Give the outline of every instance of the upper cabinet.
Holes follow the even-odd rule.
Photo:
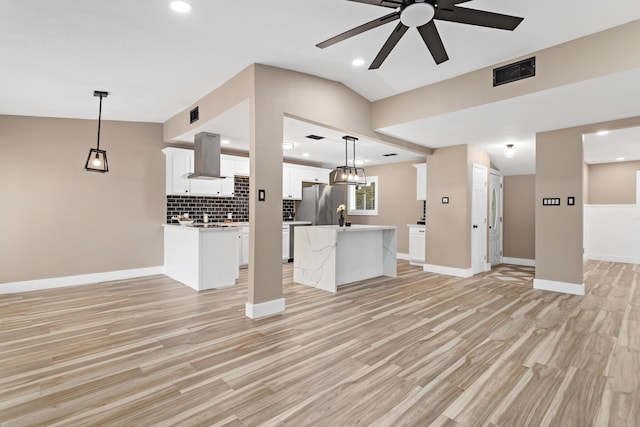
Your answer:
[[[329,184],[330,176],[332,170],[323,168],[306,166],[300,166],[301,170],[301,180],[304,182],[320,183]]]
[[[175,195],[183,195],[187,194],[223,197],[232,197],[234,193],[234,160],[228,157],[226,158],[221,157],[221,175],[226,176],[224,179],[206,180],[200,179],[189,179],[185,176],[193,172],[194,160],[194,154],[193,150],[169,147],[162,150],[166,157],[166,194]]]
[[[250,173],[250,165],[248,157],[242,157],[222,155],[223,158],[228,157],[233,160],[234,168],[234,175],[240,176],[244,176],[248,177]]]
[[[328,184],[331,171],[330,169],[293,164],[283,163],[283,200],[302,200],[302,183],[304,182]]]
[[[283,164],[283,180],[282,184],[283,190],[283,200],[302,200],[302,171],[297,165]]]
[[[417,200],[426,200],[427,188],[427,166],[426,162],[421,164],[416,164],[412,165],[416,168]]]
[[[194,160],[194,154],[193,150],[181,148],[167,147],[162,150],[166,157],[166,194],[172,195],[189,194],[222,197],[232,197],[234,193],[234,176],[249,176],[250,172],[249,158],[221,154],[220,159],[220,173],[225,179],[208,180],[204,179],[189,179],[185,176],[193,172]],[[323,168],[283,163],[283,200],[302,200],[302,183],[307,182],[328,184],[331,170]]]

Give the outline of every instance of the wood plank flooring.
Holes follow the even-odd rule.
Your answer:
[[[72,426],[79,425],[120,426],[482,426],[640,426],[640,266],[599,262],[585,263],[586,296],[580,297],[532,290],[532,268],[508,266],[468,279],[431,274],[400,260],[397,279],[377,278],[342,287],[336,295],[292,283],[292,264],[284,265],[286,313],[254,322],[243,315],[247,298],[246,269],[236,287],[199,293],[164,276],[159,276],[70,288],[0,296],[0,426]]]

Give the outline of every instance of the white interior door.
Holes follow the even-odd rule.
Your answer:
[[[502,235],[503,227],[502,229],[503,195],[502,176],[497,173],[491,172],[489,175],[489,216],[488,220],[489,228],[489,258],[492,266],[502,263],[502,248],[503,240]]]
[[[483,166],[474,164],[473,167],[473,173],[472,214],[471,247],[472,274],[476,274],[485,271],[485,266],[487,262],[486,252],[487,240],[487,168]]]

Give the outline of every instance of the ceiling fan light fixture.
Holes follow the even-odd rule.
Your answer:
[[[183,13],[181,14],[187,13],[191,11],[191,5],[188,3],[184,1],[174,1],[170,3],[170,6],[172,10],[178,13]]]
[[[514,144],[507,144],[505,148],[505,153],[504,153],[506,158],[513,158],[515,155],[515,151]]]
[[[432,20],[435,14],[435,9],[433,5],[424,1],[417,1],[414,3],[409,5],[403,9],[400,15],[400,20],[402,24],[408,27],[419,27],[426,24]]]

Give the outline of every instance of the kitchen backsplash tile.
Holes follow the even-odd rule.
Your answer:
[[[227,217],[227,213],[232,213],[233,218],[233,222],[245,222],[249,221],[249,177],[244,177],[236,176],[234,182],[234,197],[221,198],[205,196],[183,195],[167,195],[166,211],[167,223],[178,223],[170,218],[189,212],[190,217],[194,218],[196,222],[203,222],[203,214],[207,214],[210,222],[223,222]],[[283,200],[283,220],[290,220],[295,214],[295,203],[291,200]]]

